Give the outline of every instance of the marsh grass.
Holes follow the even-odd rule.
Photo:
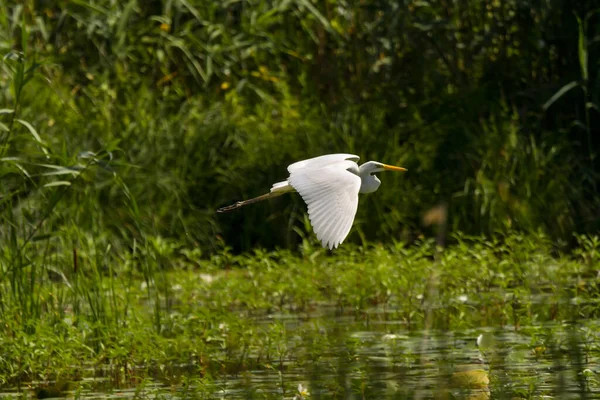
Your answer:
[[[472,343],[480,332],[492,332],[503,345],[489,360],[490,391],[506,397],[547,393],[558,395],[583,378],[585,385],[576,390],[598,391],[588,370],[593,371],[599,343],[595,335],[598,297],[597,276],[598,238],[582,237],[579,252],[571,256],[553,255],[553,243],[545,237],[509,236],[498,242],[459,236],[456,244],[436,255],[435,243],[428,240],[413,246],[344,247],[333,257],[308,245],[306,257],[283,251],[237,256],[225,252],[209,259],[192,256],[182,249],[172,255],[181,267],[163,271],[147,270],[134,252],[129,260],[101,258],[102,266],[94,267],[82,256],[76,276],[54,279],[49,275],[35,275],[35,292],[29,295],[37,308],[34,314],[23,312],[21,297],[7,295],[3,300],[1,378],[5,388],[17,384],[24,388],[54,387],[54,382],[69,382],[69,390],[91,390],[91,377],[106,376],[109,388],[141,387],[154,379],[177,390],[211,393],[227,388],[247,391],[280,389],[290,394],[299,380],[328,398],[356,392],[369,396],[398,395],[413,397],[417,391],[447,384],[461,362],[455,346],[465,340]],[[535,359],[543,364],[570,365],[568,374],[548,387],[544,379],[536,379]],[[430,377],[422,387],[413,383],[382,392],[381,382],[414,379],[411,370]],[[442,346],[440,354],[420,350],[423,339],[431,346]],[[432,272],[438,279],[435,293],[426,298]],[[278,377],[275,381],[260,381],[259,375]],[[5,280],[2,293],[9,293],[12,285]],[[155,253],[147,260],[155,264]]]

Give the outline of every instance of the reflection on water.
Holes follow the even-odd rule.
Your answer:
[[[309,313],[269,314],[256,319],[256,324],[263,329],[278,329],[274,339],[263,344],[270,347],[270,359],[261,359],[267,352],[259,348],[248,349],[243,365],[227,364],[227,348],[223,350],[226,369],[210,379],[202,380],[197,369],[186,366],[176,366],[156,376],[178,376],[167,384],[146,379],[131,387],[112,387],[106,370],[96,370],[86,383],[87,390],[72,392],[66,384],[64,389],[37,391],[37,397],[125,398],[129,397],[160,398],[287,399],[308,397],[318,399],[388,399],[404,398],[427,399],[453,399],[522,398],[549,396],[560,398],[599,398],[597,320],[574,326],[562,323],[518,327],[509,326],[449,331],[432,330],[416,331],[407,329],[406,324],[394,319],[397,314],[391,309],[375,308],[358,313],[341,312],[336,307],[322,306]],[[0,394],[8,398],[17,396],[16,388]],[[306,388],[302,396],[298,391],[299,383]]]

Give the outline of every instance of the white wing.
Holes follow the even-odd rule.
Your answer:
[[[294,163],[288,166],[288,170],[290,174],[301,169],[317,169],[328,165],[342,162],[347,160],[358,161],[360,156],[349,154],[330,154],[312,158]]]
[[[309,216],[314,231],[324,247],[334,248],[343,242],[350,230],[358,207],[358,194],[361,184],[361,179],[347,168],[357,168],[356,163],[347,159],[358,160],[358,156],[347,154],[333,154],[302,161],[289,166],[290,175],[288,181],[299,193],[307,204]]]

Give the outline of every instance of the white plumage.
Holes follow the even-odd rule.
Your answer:
[[[309,218],[314,231],[324,247],[337,248],[347,236],[353,223],[358,207],[358,195],[361,184],[361,180],[359,176],[349,170],[353,168],[358,169],[356,162],[348,161],[344,154],[319,157],[314,163],[305,161],[290,165],[288,169],[290,176],[287,181],[302,197],[308,207]],[[349,155],[357,160],[359,157]]]
[[[306,203],[308,207],[309,218],[314,231],[323,246],[330,249],[337,248],[347,236],[352,226],[358,207],[358,194],[375,192],[381,183],[374,173],[385,170],[407,171],[403,168],[392,166],[373,161],[365,163],[359,167],[356,162],[360,157],[350,154],[331,154],[300,161],[290,165],[288,169],[290,176],[286,181],[275,183],[271,189],[270,193],[248,200],[238,202],[230,206],[221,208],[217,212],[227,212],[248,204],[274,197],[296,190]]]

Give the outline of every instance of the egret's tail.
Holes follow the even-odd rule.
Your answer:
[[[216,213],[223,213],[232,211],[237,209],[243,206],[251,204],[272,198],[277,197],[285,193],[289,192],[294,191],[293,187],[286,181],[282,181],[274,184],[269,193],[250,199],[237,202],[229,206],[223,207],[218,209]]]

